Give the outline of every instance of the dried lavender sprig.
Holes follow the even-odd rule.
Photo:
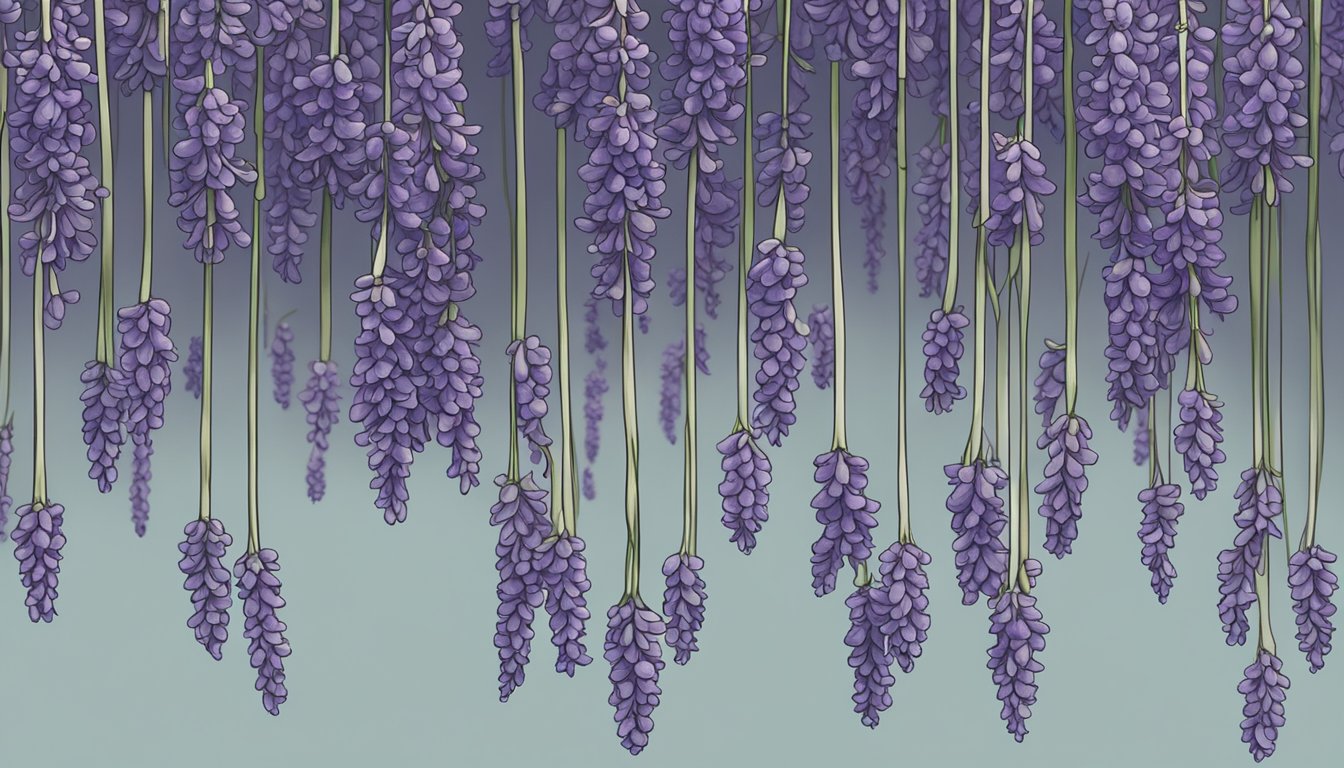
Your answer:
[[[807,324],[813,340],[813,356],[812,375],[814,383],[818,389],[824,390],[830,387],[835,377],[835,325],[830,305],[814,305],[813,311],[808,315]]]
[[[178,567],[186,578],[183,587],[191,593],[193,611],[186,624],[194,630],[196,639],[215,660],[222,659],[222,647],[228,637],[229,610],[232,605],[229,571],[224,564],[225,551],[232,543],[232,538],[225,530],[221,520],[201,517],[188,523],[184,529],[185,539],[177,546],[182,555]]]
[[[1325,657],[1332,649],[1332,638],[1335,627],[1331,620],[1337,609],[1331,598],[1338,589],[1338,578],[1331,568],[1337,559],[1335,554],[1317,544],[1294,552],[1288,564],[1288,578],[1298,630],[1296,634],[1300,651],[1306,655],[1311,673],[1316,673],[1324,667]]]
[[[203,339],[199,336],[191,336],[189,343],[188,356],[183,368],[184,386],[196,399],[200,399],[202,386],[203,352]]]
[[[271,371],[273,382],[273,398],[281,408],[287,410],[291,403],[294,374],[295,353],[293,349],[294,333],[292,327],[283,320],[277,324],[269,352],[271,360]]]

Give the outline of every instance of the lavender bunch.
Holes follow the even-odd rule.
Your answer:
[[[184,530],[185,538],[177,547],[182,554],[178,567],[185,577],[184,588],[192,593],[193,612],[186,625],[194,630],[196,639],[215,660],[222,659],[222,647],[228,636],[229,610],[232,605],[229,572],[224,565],[224,557],[233,540],[219,520],[202,517],[187,524]]]
[[[833,315],[829,305],[815,305],[808,317],[807,324],[813,338],[813,363],[812,372],[813,380],[818,389],[825,390],[830,386],[834,378],[835,352],[835,331]]]
[[[124,438],[122,431],[122,403],[126,396],[122,373],[116,366],[95,359],[87,363],[80,379],[84,386],[81,396],[83,425],[82,429],[87,458],[90,464],[89,477],[96,481],[100,492],[105,493],[110,491],[118,476],[116,464]]]
[[[271,371],[273,383],[273,399],[283,409],[287,410],[291,403],[294,374],[295,353],[293,349],[294,333],[292,327],[282,319],[277,325],[269,350],[271,361]]]
[[[959,584],[963,593],[963,605],[974,605],[982,594],[989,598],[998,596],[1007,576],[1007,548],[1004,542],[1004,530],[1008,522],[999,493],[1007,486],[1008,476],[999,466],[978,460],[968,464],[950,464],[943,468],[953,489],[945,503],[952,516],[951,525],[955,538],[953,545]]]
[[[798,316],[794,300],[799,289],[807,283],[803,252],[772,237],[757,245],[757,258],[748,275],[748,302],[757,324],[751,336],[754,346],[754,356],[762,363],[755,376],[758,388],[753,396],[756,402],[752,422],[772,444],[778,446],[796,421],[794,396],[799,386],[798,377],[804,367],[808,329]]]
[[[529,473],[517,481],[502,475],[495,480],[500,489],[498,502],[491,507],[491,524],[499,528],[499,538],[495,548],[499,578],[497,593],[499,599],[498,618],[494,641],[500,660],[500,700],[505,701],[523,683],[533,635],[531,627],[535,609],[543,605],[545,585],[542,572],[538,567],[539,549],[552,530],[546,506],[546,492],[538,487]]]
[[[1001,716],[1016,741],[1022,742],[1028,732],[1026,722],[1036,701],[1037,687],[1034,676],[1045,669],[1037,657],[1045,648],[1049,627],[1044,621],[1034,596],[1020,591],[1010,590],[990,600],[990,632],[996,640],[989,650],[988,667],[998,688],[998,698],[1002,704]]]
[[[267,548],[254,553],[246,553],[236,561],[233,571],[245,618],[244,634],[249,640],[248,650],[252,667],[257,671],[256,689],[262,693],[264,707],[271,715],[278,715],[280,706],[286,701],[288,692],[285,686],[284,660],[292,652],[284,633],[288,626],[276,614],[286,603],[281,594],[281,583],[277,574],[280,569],[277,552]]]
[[[121,404],[126,430],[132,441],[134,462],[132,496],[132,515],[137,535],[143,536],[149,512],[148,504],[150,461],[153,451],[152,433],[163,426],[165,403],[172,389],[171,366],[178,358],[171,337],[171,308],[164,299],[148,298],[119,311],[120,352],[118,361],[123,397]],[[148,291],[142,291],[142,296],[148,297]]]
[[[1037,447],[1048,452],[1048,460],[1043,470],[1043,480],[1033,489],[1043,497],[1039,512],[1046,520],[1046,537],[1044,548],[1061,559],[1072,551],[1072,543],[1078,536],[1077,524],[1082,514],[1082,497],[1088,486],[1086,468],[1095,464],[1099,456],[1088,446],[1093,434],[1086,421],[1078,416],[1062,413],[1052,421],[1037,441]]]
[[[772,467],[768,457],[757,445],[758,432],[742,427],[736,429],[717,444],[724,476],[718,487],[722,502],[722,523],[731,532],[730,541],[736,544],[743,554],[750,554],[756,546],[756,537],[768,519],[769,487],[772,477]]]
[[[1151,573],[1151,587],[1161,603],[1166,603],[1177,574],[1169,555],[1170,550],[1174,547],[1177,525],[1185,507],[1180,501],[1181,486],[1163,482],[1159,478],[1139,493],[1138,498],[1143,508],[1143,519],[1137,536],[1142,543],[1141,561]]]
[[[810,501],[818,522],[824,529],[812,548],[813,589],[817,596],[823,596],[834,590],[838,573],[846,557],[854,568],[868,559],[873,547],[872,529],[878,525],[875,516],[881,503],[867,497],[868,461],[841,448],[837,448],[814,458],[814,481],[822,487]]]
[[[860,715],[864,725],[875,729],[879,723],[880,713],[892,706],[890,688],[895,682],[890,669],[894,658],[884,626],[890,621],[891,609],[884,590],[870,585],[859,586],[846,600],[846,605],[850,610],[850,625],[844,639],[846,645],[850,647],[849,664],[854,671],[854,711]]]
[[[1249,628],[1246,613],[1260,598],[1256,583],[1256,574],[1271,538],[1283,538],[1278,521],[1282,512],[1282,497],[1277,478],[1267,470],[1252,468],[1244,471],[1235,496],[1239,506],[1235,519],[1238,529],[1232,548],[1221,551],[1218,556],[1220,593],[1218,608],[1229,646],[1245,644]]]
[[[189,343],[188,356],[183,368],[184,386],[196,399],[200,399],[202,391],[203,353],[203,339],[199,336],[191,336]]]
[[[1334,627],[1331,617],[1337,612],[1331,598],[1338,588],[1338,578],[1331,568],[1337,559],[1336,555],[1320,546],[1315,544],[1298,549],[1289,560],[1288,578],[1298,630],[1296,634],[1300,651],[1306,655],[1311,673],[1321,670],[1330,651]]]
[[[339,421],[341,396],[339,390],[340,379],[335,364],[329,361],[317,360],[309,364],[310,377],[297,398],[304,407],[306,421],[308,425],[307,440],[311,447],[306,473],[307,495],[314,504],[325,496],[325,454],[329,447],[329,438],[334,425]]]
[[[926,410],[936,414],[950,412],[955,402],[966,397],[967,389],[957,383],[960,371],[959,362],[964,350],[963,340],[965,328],[971,324],[959,307],[949,313],[937,307],[932,312],[922,336],[925,361],[924,374],[925,386],[919,395],[925,400]]]

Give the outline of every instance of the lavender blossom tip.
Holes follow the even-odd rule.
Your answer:
[[[667,631],[662,617],[647,608],[636,598],[627,598],[609,609],[604,657],[611,665],[609,677],[613,689],[608,701],[615,709],[614,718],[622,745],[634,756],[644,750],[654,726],[652,714],[660,702],[659,674],[665,665],[659,638]]]
[[[1046,648],[1046,639],[1049,629],[1036,605],[1036,597],[1015,590],[1011,590],[990,600],[990,632],[995,638],[994,645],[988,650],[989,660],[987,665],[998,688],[998,699],[1002,702],[1001,717],[1017,742],[1022,742],[1028,732],[1026,725],[1036,701],[1038,688],[1034,676],[1045,669],[1037,657]]]
[[[756,537],[768,520],[769,488],[772,478],[772,468],[768,456],[757,446],[757,433],[747,429],[738,429],[719,442],[716,447],[721,456],[721,467],[725,477],[718,487],[722,502],[722,524],[731,532],[730,541],[736,544],[743,554],[750,555],[757,543]]]
[[[699,650],[697,634],[704,622],[706,594],[704,581],[700,574],[704,564],[700,557],[676,552],[665,560],[662,567],[665,583],[663,614],[667,617],[666,628],[666,640],[669,647],[675,649],[674,661],[681,666],[687,664],[695,651]]]
[[[1038,512],[1046,521],[1046,533],[1045,550],[1061,559],[1072,551],[1072,544],[1078,536],[1077,524],[1082,515],[1082,497],[1088,486],[1086,468],[1097,463],[1098,455],[1088,447],[1092,433],[1086,421],[1080,417],[1064,413],[1058,416],[1037,441],[1037,447],[1047,450],[1049,458],[1043,470],[1044,478],[1034,489],[1043,498]]]
[[[1242,728],[1242,741],[1248,745],[1251,754],[1257,763],[1274,754],[1278,730],[1285,724],[1284,705],[1290,684],[1289,678],[1281,671],[1282,663],[1277,655],[1260,648],[1254,661],[1246,667],[1243,679],[1238,686],[1238,691],[1244,698]]]
[[[964,329],[970,325],[969,321],[959,307],[950,313],[944,313],[940,307],[933,310],[922,335],[925,360],[924,375],[925,385],[919,396],[925,400],[926,410],[936,414],[950,412],[955,402],[966,397],[966,389],[957,383],[959,375],[959,362],[964,351],[963,341]]]
[[[255,687],[262,695],[264,709],[274,716],[278,716],[280,707],[287,699],[285,680],[284,660],[292,651],[284,633],[288,626],[276,613],[287,604],[281,595],[281,583],[277,574],[280,569],[277,553],[272,549],[262,549],[257,553],[247,552],[235,562],[234,570],[239,598],[242,603],[245,619],[244,634],[250,641],[248,650],[252,668],[258,673]]]
[[[17,523],[12,535],[14,546],[14,558],[18,562],[21,581],[27,592],[25,603],[32,623],[51,622],[56,615],[55,605],[63,547],[67,541],[62,531],[64,508],[59,504],[48,501],[21,506],[17,511]]]
[[[229,612],[232,602],[229,571],[223,564],[227,548],[232,544],[232,538],[218,519],[203,520],[197,519],[188,523],[184,530],[186,538],[177,546],[182,555],[178,565],[181,572],[185,575],[184,588],[191,592],[193,612],[186,625],[193,629],[197,640],[215,660],[222,659],[222,647],[228,637]]]
[[[814,460],[814,481],[821,487],[811,501],[817,522],[822,525],[822,533],[812,547],[812,585],[816,596],[824,596],[835,589],[837,576],[846,558],[853,568],[867,560],[872,553],[873,543],[872,531],[877,525],[876,515],[881,503],[866,496],[869,464],[866,460],[841,448],[818,455]]]
[[[1288,578],[1298,630],[1296,636],[1300,649],[1308,660],[1310,671],[1314,674],[1324,667],[1326,655],[1330,654],[1334,626],[1330,618],[1336,613],[1337,606],[1331,600],[1338,587],[1338,579],[1331,566],[1336,562],[1337,556],[1319,545],[1313,545],[1294,553],[1289,562]]]
[[[882,629],[891,619],[892,609],[883,590],[865,584],[846,598],[846,605],[850,610],[850,625],[843,641],[850,649],[848,662],[854,673],[854,711],[859,714],[864,725],[875,729],[880,722],[880,714],[892,705],[890,690],[895,681],[890,669],[893,659],[887,636]]]

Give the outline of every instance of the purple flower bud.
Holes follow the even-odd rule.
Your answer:
[[[956,401],[965,398],[967,390],[956,382],[959,376],[959,361],[964,351],[963,341],[964,329],[970,325],[969,320],[958,307],[953,312],[945,314],[941,308],[935,308],[931,313],[922,336],[925,361],[924,374],[925,386],[919,395],[925,400],[926,410],[936,414],[950,412]]]
[[[753,425],[761,430],[771,443],[778,446],[796,420],[794,394],[799,387],[798,376],[804,368],[808,329],[798,316],[795,301],[799,289],[807,283],[802,250],[768,238],[757,246],[757,258],[748,275],[747,300],[751,313],[756,319],[756,326],[751,335],[754,345],[754,356],[762,363],[755,376],[759,389],[753,394],[757,404],[753,414]]]
[[[417,344],[417,351],[426,380],[419,394],[420,401],[426,409],[431,429],[440,445],[451,449],[452,457],[446,476],[458,479],[460,491],[463,495],[478,484],[479,467],[482,455],[477,443],[481,430],[474,413],[475,402],[481,397],[484,380],[480,373],[481,367],[476,348],[481,338],[481,330],[460,313],[456,317],[436,326],[431,334],[422,337]]]
[[[304,388],[299,395],[299,399],[305,410],[308,426],[307,441],[311,447],[307,470],[306,481],[310,500],[315,503],[321,500],[325,493],[325,453],[329,447],[329,436],[340,415],[339,376],[333,361],[316,360],[309,364],[310,376]]]
[[[292,327],[286,322],[281,321],[277,326],[270,346],[271,370],[273,382],[273,398],[285,411],[290,407],[294,377],[295,353],[293,349],[294,333]]]
[[[891,620],[891,607],[887,602],[887,595],[882,589],[865,585],[857,589],[845,601],[850,610],[850,625],[844,639],[845,644],[851,649],[848,662],[854,673],[854,711],[859,714],[864,725],[875,729],[879,723],[880,714],[891,706],[890,688],[895,682],[890,669],[893,658],[883,626]]]
[[[913,186],[913,192],[918,202],[916,208],[922,223],[914,238],[916,278],[920,286],[920,298],[927,298],[943,292],[948,267],[950,220],[950,149],[947,143],[935,138],[919,150],[918,161],[920,172]]]
[[[1047,338],[1046,347],[1039,359],[1039,372],[1034,382],[1035,388],[1035,412],[1043,417],[1043,426],[1048,428],[1054,419],[1059,398],[1063,396],[1066,383],[1066,349]]]
[[[1048,452],[1048,460],[1043,470],[1043,480],[1033,489],[1043,497],[1039,512],[1046,521],[1046,539],[1044,548],[1061,559],[1072,551],[1072,543],[1078,536],[1077,523],[1082,515],[1082,497],[1088,486],[1086,467],[1096,464],[1098,456],[1088,445],[1093,433],[1085,419],[1062,412],[1038,439],[1037,447]]]
[[[819,598],[835,590],[837,576],[846,558],[855,569],[871,555],[873,545],[872,530],[878,524],[875,515],[881,503],[866,496],[869,464],[866,460],[843,449],[836,449],[816,456],[814,478],[821,488],[810,501],[823,532],[812,547],[812,571],[814,592]]]
[[[491,508],[491,525],[499,527],[499,538],[495,548],[499,578],[497,589],[499,604],[494,644],[498,651],[500,666],[499,680],[500,700],[505,701],[523,683],[533,635],[532,625],[535,609],[542,606],[545,583],[538,551],[551,532],[551,525],[546,506],[546,491],[537,487],[530,472],[520,480],[513,481],[500,474],[494,482],[500,489],[498,501]]]
[[[604,646],[604,657],[611,665],[609,677],[613,689],[608,701],[615,709],[614,717],[622,746],[634,755],[644,750],[654,726],[652,715],[660,701],[659,674],[665,665],[659,638],[667,631],[663,621],[658,614],[642,605],[637,598],[626,598],[608,610],[609,623]]]
[[[1136,466],[1143,466],[1148,462],[1151,451],[1151,436],[1149,428],[1149,420],[1150,416],[1147,404],[1137,409],[1137,419],[1134,427],[1133,446],[1133,461]]]
[[[21,581],[27,592],[25,602],[31,622],[51,622],[56,614],[54,603],[58,596],[57,590],[62,552],[66,539],[62,531],[64,508],[59,504],[48,501],[20,506],[17,511],[16,527],[11,535],[15,546],[14,557],[18,562]]]
[[[677,553],[668,557],[663,563],[662,570],[665,580],[663,614],[667,616],[666,629],[666,640],[669,647],[675,649],[675,663],[685,665],[699,648],[696,636],[704,621],[706,594],[704,581],[700,574],[704,562],[699,556]]]
[[[1196,498],[1202,500],[1217,488],[1218,480],[1217,466],[1227,459],[1220,446],[1223,441],[1221,402],[1213,394],[1194,389],[1185,389],[1177,396],[1180,407],[1179,422],[1174,431],[1174,446],[1183,458],[1185,471],[1189,477],[1192,492]]]
[[[231,587],[228,569],[224,565],[226,550],[232,543],[232,538],[218,519],[203,520],[197,519],[188,523],[184,530],[186,539],[177,546],[182,555],[178,565],[181,572],[185,575],[184,588],[192,593],[193,612],[186,625],[195,631],[196,639],[215,660],[222,658],[222,647],[228,637],[229,610],[232,606]]]
[[[202,395],[203,377],[203,341],[201,336],[190,337],[188,357],[183,369],[183,373],[185,381],[185,387],[196,399],[200,399]]]
[[[557,650],[556,671],[572,677],[576,667],[588,665],[591,661],[583,641],[586,634],[586,622],[590,617],[586,599],[586,595],[591,585],[586,574],[585,542],[582,538],[565,533],[545,539],[538,551],[535,565],[541,573],[546,590],[545,608],[550,617],[553,644]]]
[[[133,526],[137,536],[141,537],[145,535],[150,511],[149,500],[151,474],[151,460],[153,453],[152,439],[148,436],[141,438],[134,438],[132,474],[130,493]]]
[[[1298,630],[1296,636],[1300,650],[1306,655],[1312,674],[1323,668],[1326,656],[1332,649],[1331,641],[1335,627],[1330,620],[1337,610],[1331,599],[1338,586],[1338,579],[1331,567],[1337,560],[1337,556],[1317,544],[1295,552],[1289,561],[1288,578]]]
[[[904,672],[911,673],[916,659],[920,657],[931,621],[928,611],[929,600],[926,593],[930,585],[924,568],[931,563],[931,556],[912,542],[906,543],[896,542],[882,553],[880,569],[881,580],[889,612],[881,630],[887,637],[893,658]]]
[[[990,599],[990,632],[996,640],[990,650],[987,666],[992,672],[993,681],[998,687],[998,699],[1002,702],[1001,716],[1016,741],[1022,742],[1028,732],[1026,723],[1036,702],[1037,687],[1034,676],[1045,669],[1037,657],[1046,648],[1046,636],[1050,630],[1036,604],[1035,596],[1014,590]]]
[[[1181,487],[1175,484],[1161,483],[1146,488],[1138,494],[1138,500],[1143,504],[1143,519],[1137,536],[1143,544],[1141,560],[1151,573],[1151,587],[1161,603],[1166,603],[1177,574],[1168,554],[1173,547],[1179,520],[1185,508],[1180,501]]]
[[[1256,658],[1244,671],[1244,677],[1238,687],[1245,700],[1242,724],[1242,741],[1249,745],[1249,750],[1257,763],[1274,754],[1279,727],[1285,725],[1284,704],[1291,680],[1281,671],[1282,660],[1268,650],[1259,649]]]
[[[959,463],[946,465],[944,471],[953,489],[946,500],[946,508],[952,513],[951,528],[956,537],[953,544],[959,584],[963,592],[963,605],[973,605],[981,594],[991,598],[998,594],[1007,577],[1007,547],[1002,536],[1008,519],[998,493],[1007,486],[1008,476],[1000,467],[977,460],[967,466]]]
[[[1277,480],[1267,469],[1251,468],[1241,473],[1241,482],[1235,494],[1239,506],[1235,518],[1239,530],[1231,548],[1219,552],[1219,578],[1221,598],[1218,607],[1229,646],[1245,644],[1249,625],[1246,614],[1257,601],[1254,579],[1269,538],[1283,538],[1277,521],[1282,512],[1282,495]]]
[[[829,305],[815,305],[808,317],[809,336],[813,339],[813,359],[812,376],[817,388],[823,390],[829,388],[835,377],[835,331],[833,314]]]
[[[736,544],[743,554],[751,554],[756,545],[756,536],[768,519],[769,487],[773,475],[769,459],[757,445],[758,432],[744,428],[733,432],[717,444],[716,448],[721,455],[721,467],[725,478],[717,487],[722,500],[722,523],[731,532],[730,541]]]
[[[243,226],[231,190],[239,184],[250,184],[256,180],[256,172],[247,162],[237,157],[237,150],[244,140],[246,102],[232,99],[224,89],[216,87],[205,90],[185,111],[183,134],[175,143],[170,161],[171,192],[169,202],[179,210],[178,228],[187,237],[183,245],[193,252],[197,261],[203,264],[220,264],[230,247],[246,248],[251,242],[250,234]]]
[[[277,553],[273,549],[265,548],[256,553],[247,552],[236,561],[233,571],[245,618],[244,636],[250,640],[248,649],[251,667],[257,671],[256,690],[262,693],[263,706],[272,715],[279,715],[279,707],[287,700],[284,661],[291,653],[289,642],[284,635],[287,625],[276,613],[287,604],[281,595],[281,583],[277,574],[280,569]]]
[[[990,215],[986,223],[991,244],[1008,246],[1014,243],[1025,223],[1032,245],[1043,243],[1043,219],[1044,203],[1041,198],[1054,194],[1055,186],[1047,177],[1039,149],[1032,142],[1018,138],[1011,139],[996,132],[993,136],[995,151],[994,171],[1000,175],[990,207]]]
[[[122,404],[126,397],[126,390],[121,373],[117,368],[98,361],[89,361],[80,377],[85,387],[80,398],[83,404],[83,437],[87,450],[87,458],[90,463],[89,477],[97,482],[100,493],[108,493],[117,479],[116,463],[124,438],[122,431]]]
[[[546,399],[550,393],[549,385],[552,378],[551,351],[534,335],[510,343],[507,352],[511,359],[517,423],[520,436],[524,438],[531,451],[531,462],[542,463],[543,455],[552,443],[552,439],[545,433],[543,421],[548,412]],[[549,477],[550,468],[548,459],[545,465],[544,474]]]

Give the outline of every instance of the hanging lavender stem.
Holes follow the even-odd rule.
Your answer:
[[[288,410],[292,401],[292,392],[294,381],[294,365],[296,357],[293,349],[294,333],[293,328],[283,319],[277,324],[269,350],[271,361],[271,372],[273,383],[273,399],[283,409]]]

